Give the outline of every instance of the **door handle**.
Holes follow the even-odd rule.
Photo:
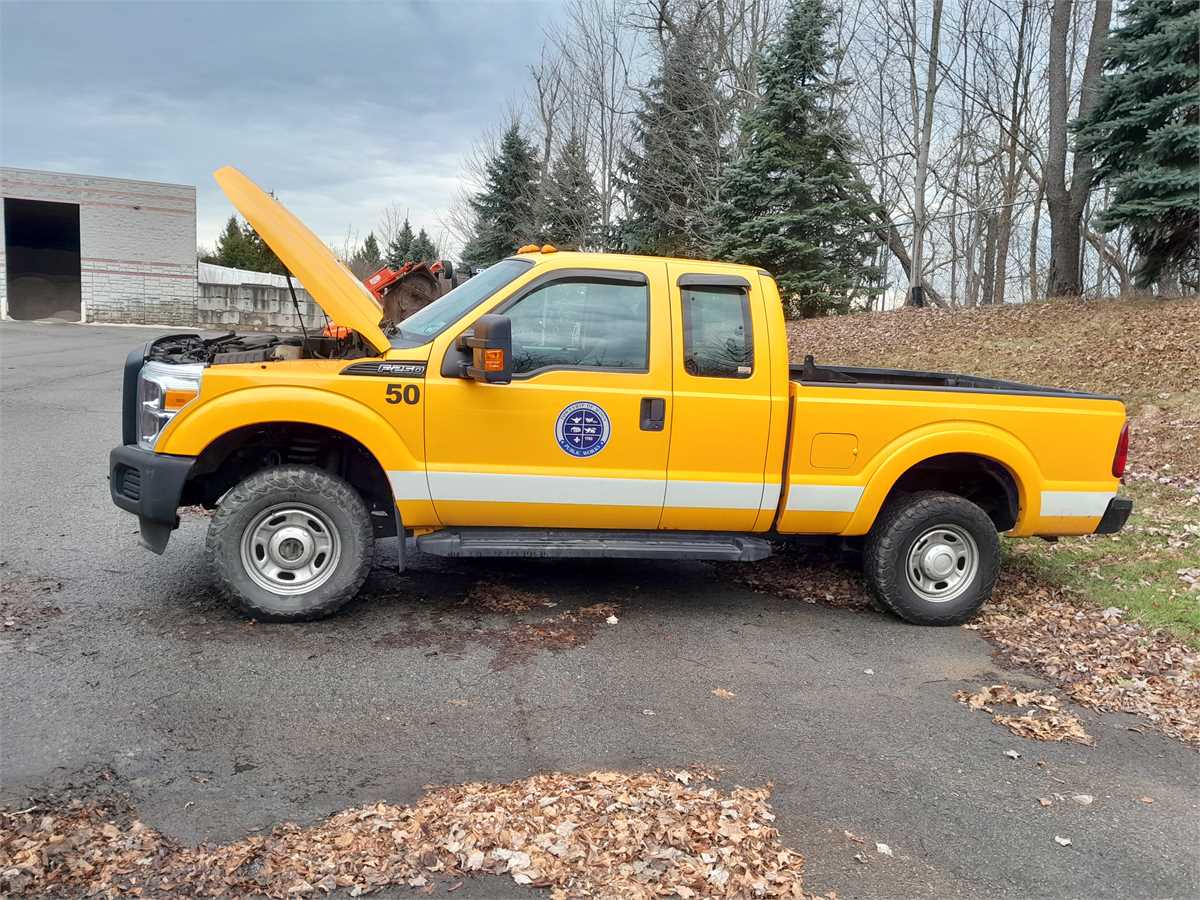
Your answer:
[[[640,428],[644,431],[663,431],[665,423],[665,398],[642,398],[640,406]]]

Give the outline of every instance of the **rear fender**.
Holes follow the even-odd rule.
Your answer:
[[[1017,523],[1012,533],[1021,533],[1022,525],[1038,512],[1029,499],[1040,497],[1042,479],[1039,467],[1027,446],[1009,432],[983,423],[967,422],[943,422],[917,429],[898,437],[877,454],[878,464],[869,475],[863,494],[850,521],[842,533],[848,535],[861,535],[869,531],[896,482],[911,468],[928,459],[946,454],[972,454],[986,458],[1005,467],[1012,476],[1018,490],[1019,510]]]

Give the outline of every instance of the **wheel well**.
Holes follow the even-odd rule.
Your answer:
[[[282,464],[310,465],[340,476],[358,491],[369,509],[377,538],[397,534],[394,500],[386,474],[376,458],[363,444],[343,433],[330,428],[304,423],[276,422],[243,427],[224,434],[208,445],[197,458],[183,490],[180,505],[201,505],[211,510],[229,489],[256,471]]]
[[[887,500],[899,494],[928,490],[939,490],[958,495],[975,503],[992,519],[998,531],[1007,531],[1015,526],[1019,510],[1019,494],[1016,480],[1007,468],[994,460],[974,454],[945,454],[927,459],[911,467],[894,483]]]

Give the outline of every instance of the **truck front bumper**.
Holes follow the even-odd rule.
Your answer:
[[[171,533],[179,524],[177,512],[184,485],[194,462],[195,458],[160,454],[131,445],[121,445],[111,450],[109,479],[111,497],[117,506],[139,517],[141,543],[157,554],[163,554]]]
[[[1133,501],[1127,498],[1115,497],[1110,500],[1104,513],[1094,533],[1099,534],[1115,534],[1123,528],[1132,511]]]

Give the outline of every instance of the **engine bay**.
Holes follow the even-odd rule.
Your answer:
[[[227,332],[213,336],[197,334],[178,334],[166,336],[151,342],[146,356],[147,360],[171,364],[191,364],[214,365],[306,359],[354,359],[374,355],[355,333],[340,337],[321,335],[281,335],[270,333],[243,333]]]

